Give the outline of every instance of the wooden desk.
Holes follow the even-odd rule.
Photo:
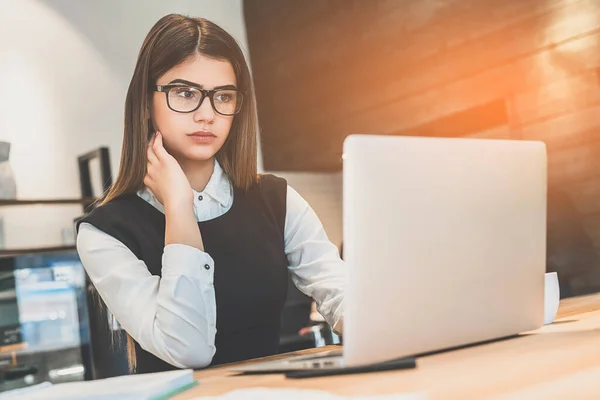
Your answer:
[[[177,400],[190,399],[198,396],[217,395],[236,389],[258,387],[319,389],[342,395],[368,395],[418,392],[427,394],[430,399],[596,399],[600,398],[600,294],[563,300],[555,323],[516,338],[419,358],[416,369],[409,370],[297,380],[287,380],[281,375],[240,376],[227,372],[228,366],[198,371],[194,376],[200,381],[200,385],[176,397]],[[303,352],[320,352],[323,348]]]

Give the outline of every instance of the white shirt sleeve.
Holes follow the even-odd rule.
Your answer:
[[[118,322],[146,351],[179,368],[201,368],[210,364],[215,353],[216,315],[215,293],[213,283],[214,260],[206,253],[187,245],[173,244],[165,246],[162,259],[162,277],[152,275],[144,262],[140,260],[121,242],[90,224],[81,223],[77,238],[77,250],[86,271],[101,297]]]
[[[328,238],[320,220],[314,211],[298,192],[288,185],[286,205],[287,208],[284,237],[285,241],[285,250],[294,282],[298,289],[315,300],[317,304],[317,310],[335,330],[341,331],[341,327],[337,323],[342,321],[343,309],[344,287],[346,269],[343,261],[340,257],[338,249]]]

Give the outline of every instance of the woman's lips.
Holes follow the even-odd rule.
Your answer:
[[[198,143],[212,143],[217,137],[213,133],[209,132],[199,131],[201,132],[196,132],[186,135],[189,137],[195,142]]]

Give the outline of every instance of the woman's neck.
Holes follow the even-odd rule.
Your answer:
[[[200,192],[204,190],[212,175],[214,170],[214,158],[202,161],[178,160],[183,171],[190,183],[190,185],[195,191]]]

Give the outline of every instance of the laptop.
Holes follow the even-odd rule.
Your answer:
[[[316,356],[310,355],[244,365],[234,369],[243,372],[279,372],[308,369],[357,367],[509,337],[542,327],[544,312],[544,275],[546,267],[546,216],[547,162],[545,145],[540,142],[480,139],[407,137],[368,135],[349,135],[344,142],[343,167],[343,218],[344,258],[349,272],[345,291],[343,349]]]

